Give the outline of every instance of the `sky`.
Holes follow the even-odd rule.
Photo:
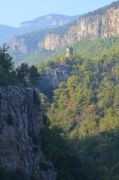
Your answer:
[[[114,0],[0,0],[0,24],[8,25],[10,26],[19,27],[21,23],[25,21],[32,20],[35,18],[45,15],[52,14],[58,14],[69,15],[73,16],[74,15],[78,15],[92,11],[109,4]]]

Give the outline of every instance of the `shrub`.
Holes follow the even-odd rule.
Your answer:
[[[48,163],[44,161],[40,161],[39,164],[39,165],[41,169],[41,170],[45,171],[49,171],[47,170],[52,168],[51,164],[48,164]]]
[[[9,124],[10,126],[14,124],[13,116],[10,114],[8,114],[7,119],[8,126]]]

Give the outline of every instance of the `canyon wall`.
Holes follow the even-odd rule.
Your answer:
[[[75,42],[76,41],[80,41],[85,39],[92,40],[99,38],[102,38],[112,36],[119,34],[119,6],[117,9],[113,8],[109,9],[104,15],[98,15],[90,16],[85,18],[81,18],[77,21],[77,25],[75,26],[70,27],[67,34],[62,37],[62,36],[54,34],[48,34],[45,38],[44,44],[44,48],[48,49],[57,50],[58,50],[63,47],[63,46],[68,44],[69,45]]]
[[[29,48],[29,46],[31,47],[32,45],[32,41],[31,44],[27,43],[25,39],[17,40],[19,41],[13,39],[10,43],[10,49],[14,51],[17,49],[23,53],[30,52],[31,50],[32,49],[34,50],[36,48],[43,48],[51,50],[55,50],[57,51],[66,45],[70,45],[75,42],[78,41],[85,40],[83,39],[93,40],[98,38],[102,38],[111,36],[118,35],[119,33],[119,7],[115,8],[112,8],[108,10],[107,10],[105,14],[98,14],[86,17],[83,17],[78,20],[75,26],[71,26],[65,34],[61,35],[60,30],[58,34],[52,33],[47,33],[44,37],[44,38],[43,42],[40,42],[33,48]]]
[[[21,170],[27,174],[29,180],[33,177],[39,180],[55,180],[56,173],[54,172],[53,167],[51,163],[46,161],[44,156],[41,150],[39,142],[36,142],[36,140],[40,135],[40,131],[43,126],[42,121],[42,115],[40,107],[40,102],[38,98],[38,96],[36,92],[29,88],[25,88],[13,86],[8,86],[10,87],[0,87],[0,168],[3,168],[12,171],[16,171],[14,170],[19,169]],[[48,168],[44,170],[40,164],[43,164],[48,167]]]

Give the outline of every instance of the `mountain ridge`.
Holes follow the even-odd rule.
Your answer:
[[[83,14],[74,16],[71,16],[59,14],[47,14],[49,15],[45,15],[34,19],[29,21],[22,22],[20,25],[20,27],[29,27],[34,25],[35,26],[40,26],[38,27],[42,28],[42,26],[47,28],[47,26],[48,28],[47,23],[50,23],[50,26],[53,27],[60,25],[58,26],[60,26],[64,24],[72,21],[77,19],[81,16],[83,16]],[[42,23],[39,23],[40,22]]]
[[[18,28],[10,26],[4,25],[1,24],[0,27],[0,45],[2,45],[4,43],[9,43],[9,42],[14,36],[21,35],[25,33],[31,33],[32,31],[36,31],[36,30],[49,28],[58,27],[60,25],[62,25],[78,18],[83,15],[72,16],[68,16],[62,15],[61,19],[60,16],[61,15],[56,15],[59,17],[59,21],[57,23],[57,20],[55,18],[56,14],[54,14],[52,19],[52,23],[55,22],[53,23],[55,24],[51,24],[51,22],[47,20],[47,25],[45,25],[45,17],[49,16],[48,15],[42,16],[42,18],[41,17],[37,18],[39,23],[42,25],[40,25],[36,24],[31,26],[22,26],[22,25],[19,27]],[[35,19],[34,20],[30,21],[33,23]],[[41,20],[41,18],[43,22],[39,22]],[[52,13],[50,16],[52,17]],[[66,20],[64,20],[65,18]],[[27,22],[29,22],[28,20]],[[21,24],[23,24],[22,22]],[[43,24],[44,22],[44,26]],[[67,19],[66,18],[67,16]]]
[[[82,40],[91,40],[91,41],[99,38],[103,38],[113,36],[115,36],[119,34],[118,23],[119,25],[119,1],[115,2],[112,3],[112,4],[99,9],[93,12],[89,13],[89,16],[86,16],[80,17],[80,19],[64,25],[62,27],[58,27],[54,29],[51,29],[47,31],[46,32],[42,38],[42,41],[41,38],[37,40],[37,44],[35,50],[34,48],[34,52],[38,49],[43,49],[43,48],[47,50],[58,51],[63,47],[67,45],[72,46],[72,44],[76,42],[80,42]],[[15,48],[16,45],[18,50],[20,50],[19,41],[16,36],[16,41],[15,47],[14,44],[12,40],[10,43],[11,50],[15,51]],[[29,43],[28,44],[27,39],[24,39],[22,46],[23,46],[28,49],[26,53],[30,53],[32,52],[28,51]],[[20,53],[25,53],[23,49]],[[31,34],[27,36],[31,37],[33,35]],[[33,39],[32,37],[31,40]],[[31,43],[32,45],[32,40]]]

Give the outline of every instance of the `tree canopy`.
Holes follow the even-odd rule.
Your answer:
[[[119,127],[119,61],[119,54],[114,53],[111,55],[109,54],[97,59],[93,59],[82,58],[78,55],[74,54],[68,57],[64,57],[63,62],[60,58],[56,58],[54,63],[59,64],[62,62],[67,66],[72,66],[72,74],[67,81],[60,83],[58,88],[54,91],[54,95],[52,103],[50,109],[48,106],[47,119],[48,123],[46,123],[46,116],[44,123],[45,127],[42,131],[41,135],[41,139],[43,136],[43,141],[41,140],[41,144],[45,154],[53,163],[55,168],[58,173],[57,180],[67,179],[68,180],[103,180],[118,180],[119,178],[119,153],[118,149]]]

